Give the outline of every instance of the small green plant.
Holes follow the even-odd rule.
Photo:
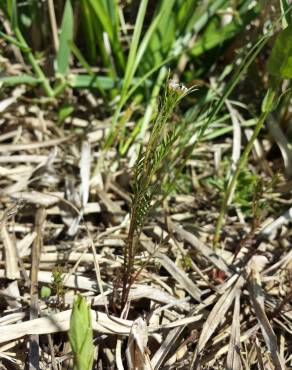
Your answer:
[[[158,114],[156,118],[147,144],[145,149],[141,148],[134,168],[133,183],[133,196],[129,231],[124,250],[123,279],[122,307],[126,304],[129,291],[135,277],[134,264],[139,242],[139,238],[146,218],[153,205],[153,200],[162,193],[163,180],[166,174],[164,165],[178,138],[179,130],[175,125],[171,125],[168,121],[176,105],[188,94],[193,90],[180,85],[171,80],[168,80]]]
[[[93,365],[94,353],[93,338],[93,334],[91,318],[91,313],[90,308],[87,303],[85,298],[80,295],[78,295],[73,304],[73,306],[70,321],[70,325],[69,336],[70,342],[74,356],[74,370],[91,370]]]

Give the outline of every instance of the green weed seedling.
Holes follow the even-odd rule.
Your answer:
[[[135,274],[134,263],[138,250],[139,238],[146,218],[153,205],[153,201],[162,191],[163,180],[166,174],[164,163],[174,146],[178,138],[179,132],[178,127],[170,124],[169,120],[176,105],[188,94],[193,90],[180,85],[171,80],[168,80],[160,108],[151,131],[149,139],[145,149],[141,149],[134,167],[133,184],[133,194],[130,225],[128,235],[124,251],[123,278],[122,307],[126,304],[129,291],[134,279]]]

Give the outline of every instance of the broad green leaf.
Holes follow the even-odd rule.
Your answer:
[[[73,37],[73,11],[71,1],[67,0],[65,5],[62,22],[59,43],[59,49],[57,55],[57,73],[62,74],[60,75],[65,75],[68,70],[69,66],[70,56],[71,52],[70,50],[69,41],[72,41]]]
[[[268,72],[273,76],[281,78],[292,78],[292,23],[289,26],[279,33],[274,44],[271,55],[268,61]]]

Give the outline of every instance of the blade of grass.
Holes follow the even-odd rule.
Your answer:
[[[110,77],[104,76],[94,76],[86,74],[79,75],[75,74],[73,75],[69,75],[68,78],[68,82],[71,87],[76,88],[101,88],[104,90],[110,90],[116,87],[118,84],[117,80],[114,79]]]
[[[33,69],[37,76],[39,81],[42,85],[48,97],[52,97],[54,96],[54,92],[50,85],[50,84],[44,73],[38,64],[26,41],[21,32],[19,27],[18,26],[17,4],[15,0],[12,1],[12,2],[12,9],[11,20],[13,28],[13,30],[18,41],[22,46],[23,44],[23,51],[26,55]]]
[[[90,0],[82,0],[82,5],[81,9],[84,20],[82,25],[84,28],[86,35],[89,35],[89,38],[86,37],[85,39],[87,47],[87,53],[89,56],[93,55],[95,56],[93,61],[89,61],[94,64],[97,62],[98,57],[100,57],[102,63],[106,70],[107,75],[111,77],[117,77],[116,68],[113,59],[109,56],[104,43],[104,38],[103,36],[104,32],[103,27],[99,20],[90,3]],[[97,46],[99,49],[99,56],[97,53]],[[115,91],[113,91],[114,96]]]
[[[129,87],[132,79],[135,73],[135,68],[137,68],[138,64],[136,64],[135,60],[137,56],[137,51],[141,33],[146,11],[148,0],[142,0],[139,7],[138,14],[136,20],[134,31],[128,58],[127,63],[123,85],[119,104],[114,115],[112,124],[112,128],[106,141],[106,148],[108,148],[112,143],[116,135],[115,133],[116,127],[118,120],[119,115],[124,104],[125,97]],[[146,41],[145,42],[139,56],[141,58],[146,47]],[[150,37],[146,35],[147,36],[146,40]]]
[[[111,43],[112,47],[122,69],[125,65],[124,57],[122,49],[118,35],[115,31],[112,21],[109,15],[103,5],[101,1],[89,0],[88,0],[93,10],[102,26],[104,30],[107,34]]]
[[[86,52],[87,55],[91,64],[95,64],[97,60],[96,43],[94,32],[94,28],[93,24],[92,15],[90,11],[90,5],[88,4],[88,0],[81,0],[80,3],[81,10],[81,14],[83,18],[82,25],[84,27],[85,37],[85,41],[87,45]]]
[[[138,47],[145,15],[148,2],[148,0],[143,0],[141,1],[135,25],[134,32],[132,40],[126,68],[123,87],[121,95],[121,99],[122,101],[131,83],[132,78],[135,74],[137,68],[145,51],[150,38],[156,27],[160,18],[158,17],[153,21],[144,38],[138,50]]]
[[[130,86],[132,83],[133,78],[137,70],[153,34],[155,31],[160,21],[164,15],[163,7],[151,24],[146,33],[138,48],[138,43],[141,31],[141,29],[143,22],[142,18],[138,23],[138,17],[136,23],[138,29],[136,32],[136,25],[135,28],[133,39],[135,39],[135,44],[133,49],[131,45],[125,76],[125,83],[124,83],[120,99],[120,105],[117,109],[117,113],[119,113],[125,99]],[[166,77],[166,69],[162,68],[159,73],[157,80],[152,90],[152,93],[150,98],[150,102],[145,113],[141,128],[145,132],[148,124],[151,118],[155,101],[160,89],[160,85]],[[131,141],[131,137],[126,143],[121,142],[120,147],[120,152],[124,154],[132,140]],[[113,130],[115,129],[115,125],[117,122],[113,121]],[[139,136],[141,137],[142,133],[140,132]],[[115,117],[119,117],[116,113]],[[145,15],[144,13],[143,19]]]
[[[30,48],[16,40],[14,37],[7,35],[1,31],[0,32],[0,36],[5,40],[11,44],[17,46],[21,51],[26,52],[30,51]]]
[[[169,34],[167,27],[168,23],[165,23],[165,17],[166,13],[170,12],[175,1],[163,1],[160,10],[149,28],[142,41],[138,50],[136,44],[132,44],[129,56],[125,78],[126,83],[123,87],[119,104],[113,118],[113,127],[107,139],[105,148],[108,148],[113,142],[117,134],[115,131],[119,115],[126,101],[139,85],[135,86],[135,89],[128,90],[130,84],[130,80],[134,75],[140,63],[143,65],[143,59],[147,60],[147,55],[150,51],[152,61],[153,59],[153,52],[150,50],[160,50],[162,41],[160,37],[164,37]],[[179,38],[172,47],[169,58],[162,58],[158,58],[159,62],[162,59],[162,62],[160,63],[150,71],[151,74],[164,65],[177,57],[188,49],[187,43],[185,42],[186,36],[184,35]],[[213,3],[210,11],[206,17],[203,11],[196,20],[200,19],[199,26],[195,25],[195,31],[198,32],[203,27],[210,17],[214,15],[218,8],[224,4],[227,0],[218,0]],[[155,37],[154,37],[157,32],[159,32],[159,45],[156,45]],[[135,57],[136,63],[132,65],[131,49]],[[187,37],[189,39],[192,37],[191,32]],[[135,29],[138,24],[138,20],[137,18]],[[147,120],[144,126],[142,127],[147,127]],[[137,52],[135,54],[134,52],[136,48]],[[135,35],[135,30],[134,32],[133,40]],[[142,3],[140,5],[141,8]]]
[[[289,12],[289,1],[287,0],[280,0],[280,3],[281,13],[283,17],[282,20],[282,27],[283,29],[287,27],[291,22],[291,12]]]
[[[25,52],[26,55],[34,71],[37,76],[39,81],[42,85],[48,97],[54,97],[54,92],[49,82],[40,66],[38,64],[33,54],[30,50],[19,28],[16,28],[14,31],[16,36],[20,43],[24,45],[24,46],[28,51]]]
[[[8,76],[0,77],[0,83],[10,86],[21,84],[36,85],[40,82],[39,79],[36,78],[32,76],[25,74],[23,74],[19,76]]]
[[[73,38],[73,11],[72,6],[70,0],[66,0],[63,16],[59,41],[59,47],[57,55],[57,75],[63,76],[67,73],[69,66],[71,50],[69,44],[69,43]]]
[[[42,70],[39,66],[36,60],[27,43],[22,34],[18,25],[18,21],[17,2],[13,0],[11,2],[11,21],[13,29],[14,32],[18,42],[20,46],[21,44],[21,49],[27,56],[27,57],[35,72],[38,77],[39,81],[43,86],[44,89],[46,93],[49,97],[53,97],[54,93],[50,85],[48,80]],[[12,39],[9,40],[12,41]]]
[[[48,9],[50,21],[51,28],[52,34],[53,43],[55,51],[57,52],[59,48],[58,28],[57,25],[56,16],[55,11],[54,4],[53,0],[48,0]]]
[[[93,10],[100,21],[105,31],[108,35],[110,40],[113,42],[114,40],[114,35],[113,26],[111,20],[109,16],[104,8],[102,1],[99,1],[89,0],[89,2]]]

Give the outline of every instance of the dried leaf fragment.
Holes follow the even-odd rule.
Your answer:
[[[137,318],[133,323],[130,334],[128,340],[128,346],[126,351],[126,355],[128,364],[130,370],[151,370],[152,368],[149,357],[147,348],[148,336],[147,323],[141,318]]]

